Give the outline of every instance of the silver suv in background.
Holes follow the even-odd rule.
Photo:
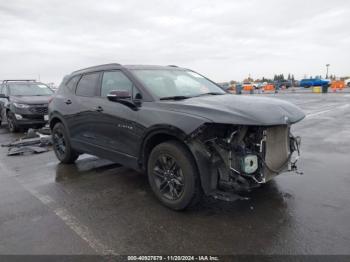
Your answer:
[[[4,80],[0,86],[0,124],[5,120],[7,121],[9,130],[12,132],[16,132],[23,127],[42,127],[48,122],[48,104],[54,93],[48,86],[40,82],[33,80]]]

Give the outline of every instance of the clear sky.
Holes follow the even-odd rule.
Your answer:
[[[117,62],[123,64],[151,64],[164,65],[173,64],[190,68],[208,76],[215,81],[242,80],[250,74],[253,78],[270,77],[275,73],[294,73],[296,78],[301,78],[305,75],[325,75],[327,63],[331,64],[330,73],[340,76],[350,75],[350,0],[344,0],[264,0],[226,1],[218,0],[178,0],[174,1],[162,0],[93,1],[87,0],[13,0],[9,1],[1,0],[0,5],[0,79],[11,78],[36,78],[40,75],[42,81],[59,83],[64,75],[81,68],[104,63]]]

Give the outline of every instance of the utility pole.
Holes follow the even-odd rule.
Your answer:
[[[328,75],[329,69],[330,64],[326,64],[326,79],[328,79]]]

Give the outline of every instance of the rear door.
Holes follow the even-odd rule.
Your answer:
[[[66,119],[72,139],[73,143],[79,143],[79,148],[83,147],[84,152],[90,153],[88,152],[94,153],[90,150],[92,145],[96,144],[96,135],[93,128],[95,124],[96,115],[100,115],[99,114],[97,106],[96,101],[99,91],[100,78],[101,74],[100,72],[95,72],[82,75],[76,87],[75,94],[72,98],[67,101],[67,107],[71,107],[74,112],[68,119]]]

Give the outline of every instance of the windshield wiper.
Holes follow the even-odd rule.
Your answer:
[[[161,97],[160,100],[182,100],[187,99],[192,97],[188,96],[170,96],[168,97]]]
[[[205,93],[197,95],[198,96],[213,95],[222,95],[226,93],[212,92],[208,92],[206,93]]]
[[[208,95],[222,95],[226,93],[212,92],[208,92],[206,93],[201,94],[194,96],[180,96],[182,95],[177,96],[161,97],[160,100],[180,100],[196,97]]]

